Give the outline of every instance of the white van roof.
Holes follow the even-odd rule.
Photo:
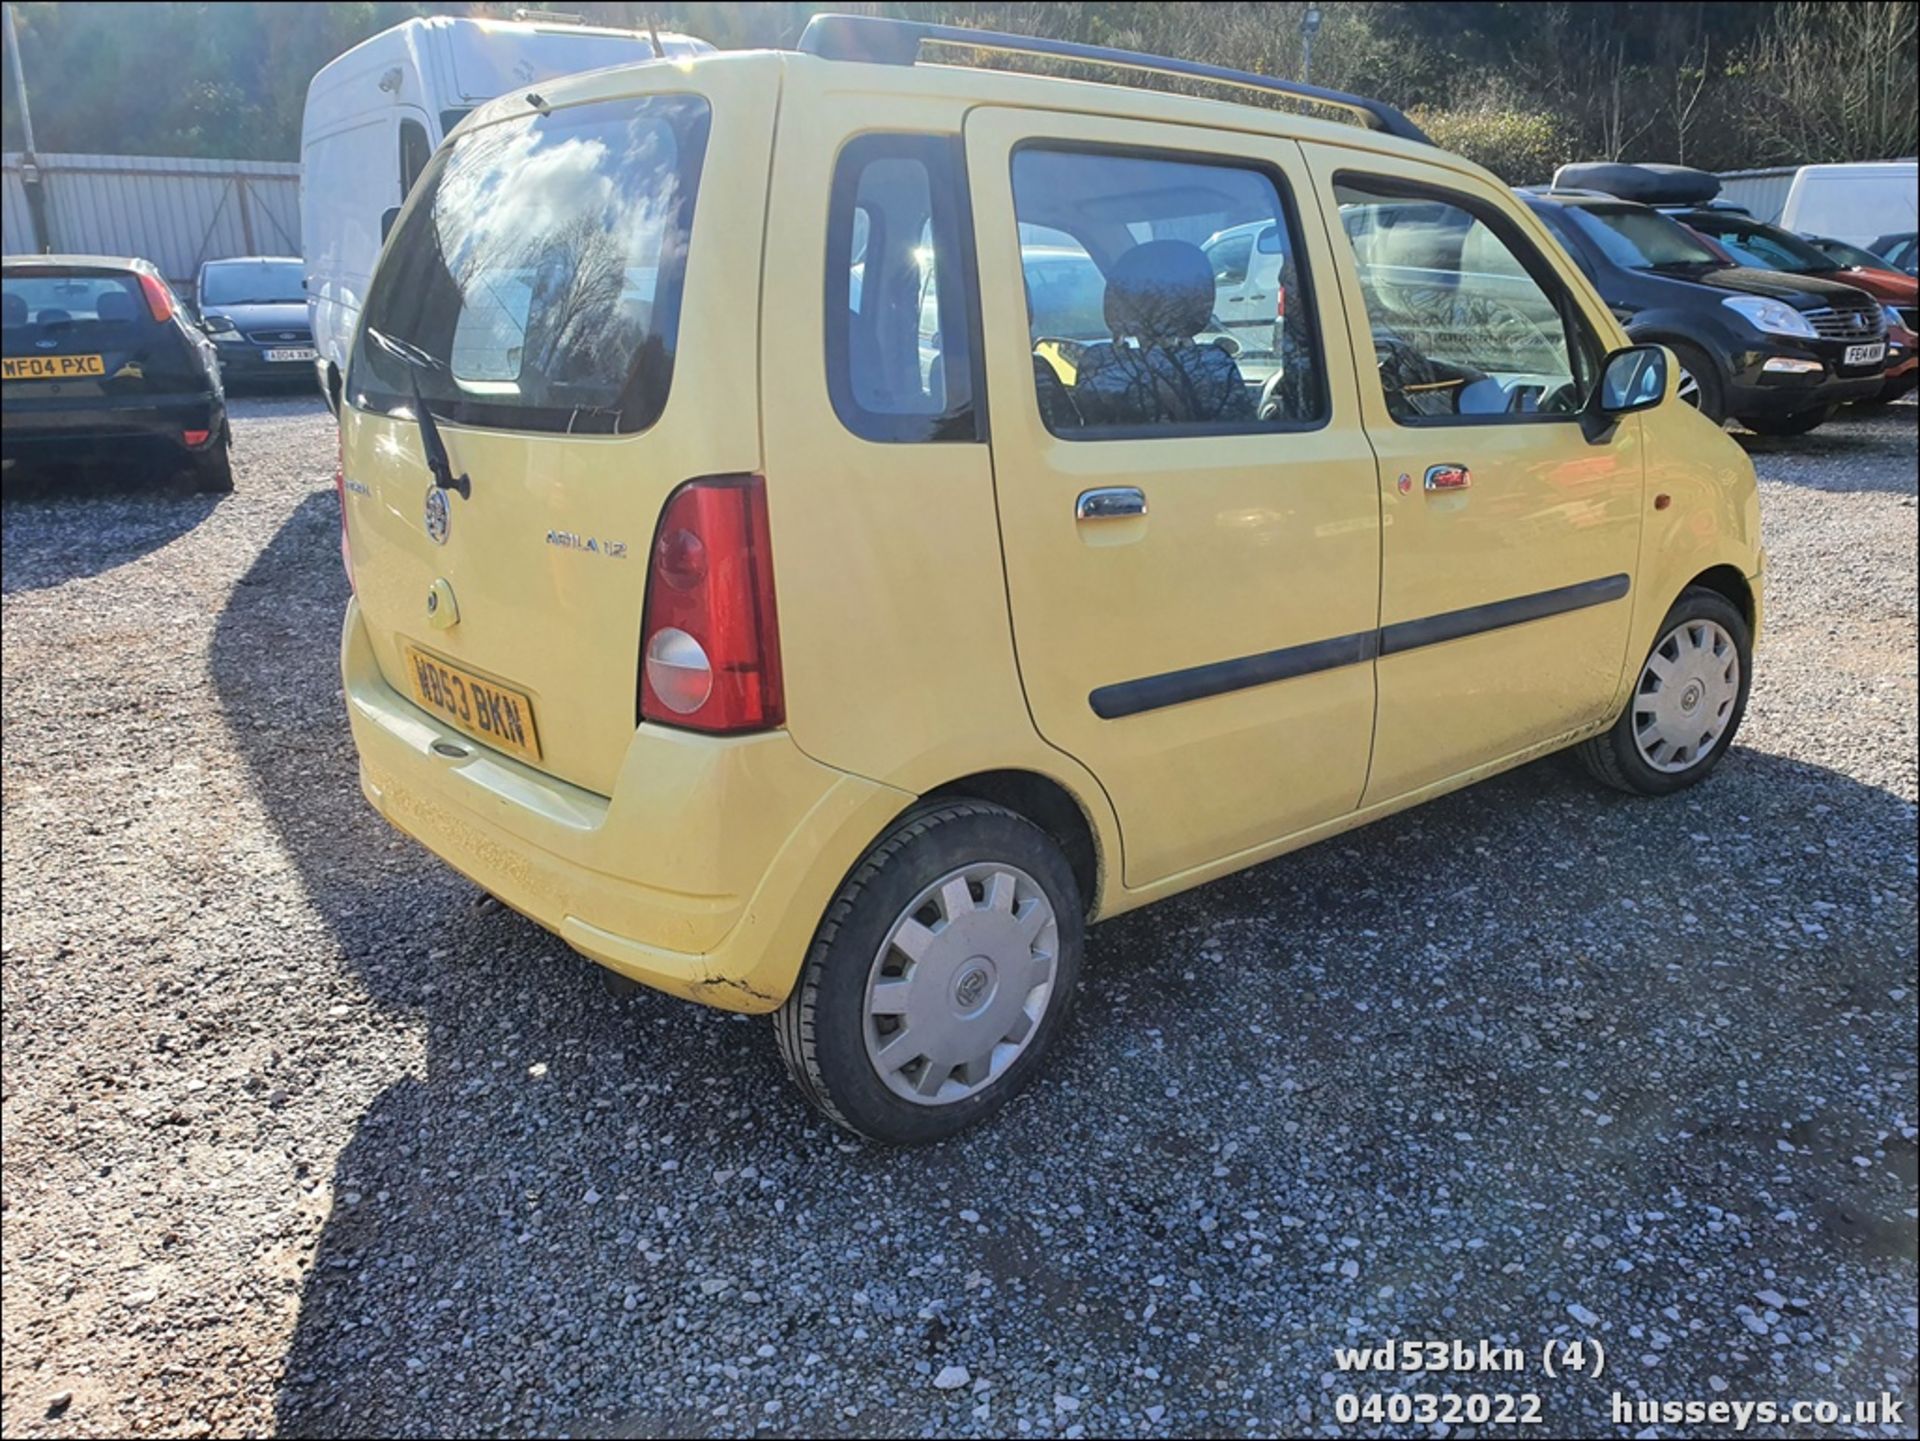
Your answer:
[[[310,82],[303,124],[303,142],[336,129],[373,110],[409,103],[437,117],[445,109],[472,107],[513,89],[562,75],[655,58],[652,36],[646,31],[558,22],[499,20],[459,16],[415,17],[368,38],[321,67]],[[660,32],[661,45],[669,57],[711,52],[715,48],[703,39],[679,33]]]

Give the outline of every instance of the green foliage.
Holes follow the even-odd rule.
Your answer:
[[[1311,77],[1316,84],[1377,96],[1416,113],[1437,139],[1514,181],[1541,179],[1565,159],[1679,160],[1714,168],[1915,154],[1916,0],[1602,0],[1324,0]],[[515,5],[246,0],[241,3],[85,3],[18,4],[15,8],[40,149],[294,159],[307,81],[322,64],[361,40],[416,13],[508,14]],[[1209,4],[1017,0],[957,3],[850,0],[825,4],[739,0],[551,4],[597,23],[682,29],[727,48],[792,46],[814,10],[843,9],[1033,33],[1181,56],[1288,78],[1300,78],[1302,0],[1216,0]],[[19,146],[10,94],[3,109],[7,148]]]
[[[1569,129],[1558,115],[1507,108],[1437,110],[1419,106],[1409,114],[1439,146],[1482,165],[1512,185],[1549,181],[1555,168],[1569,158]]]

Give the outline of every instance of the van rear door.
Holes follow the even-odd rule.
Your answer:
[[[440,721],[531,766],[600,794],[610,794],[636,726],[639,646],[649,553],[662,504],[679,484],[695,476],[758,470],[756,277],[780,62],[607,72],[522,114],[469,127],[441,148],[414,191],[372,284],[349,369],[343,424],[344,503],[358,604],[388,682]],[[444,450],[444,485],[430,462]]]

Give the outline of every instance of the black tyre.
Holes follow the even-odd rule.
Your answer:
[[[1691,406],[1716,423],[1724,422],[1727,414],[1724,387],[1718,367],[1703,349],[1685,342],[1668,342],[1668,348],[1673,352],[1681,368],[1677,389],[1677,399]]]
[[[1658,637],[1636,679],[1633,696],[1612,728],[1578,747],[1580,759],[1595,778],[1617,789],[1644,796],[1668,795],[1698,783],[1712,771],[1732,743],[1743,718],[1751,683],[1751,633],[1743,614],[1720,593],[1695,586],[1683,592],[1662,623]]]
[[[1830,419],[1835,411],[1835,407],[1827,406],[1785,415],[1764,415],[1749,417],[1739,417],[1740,423],[1757,434],[1770,437],[1793,437],[1809,433]]]
[[[230,451],[230,430],[223,427],[221,435],[207,451],[190,458],[181,477],[182,488],[191,493],[223,494],[232,492],[234,487]]]
[[[955,799],[910,813],[866,855],[827,909],[790,997],[773,1019],[786,1068],[807,1097],[837,1124],[871,1139],[892,1144],[922,1144],[952,1136],[998,1110],[1032,1079],[1071,1013],[1083,945],[1084,905],[1067,859],[1051,835],[1013,811],[981,802]]]

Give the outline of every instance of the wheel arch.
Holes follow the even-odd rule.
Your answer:
[[[920,803],[964,797],[1004,806],[1040,826],[1062,847],[1079,888],[1090,920],[1098,910],[1104,866],[1099,834],[1085,806],[1064,784],[1040,772],[1021,769],[998,769],[973,773],[936,786],[922,795]]]
[[[1747,577],[1735,565],[1722,563],[1708,568],[1693,577],[1682,588],[1681,593],[1690,588],[1703,588],[1721,595],[1740,612],[1750,629],[1754,627],[1757,619],[1753,589]]]

